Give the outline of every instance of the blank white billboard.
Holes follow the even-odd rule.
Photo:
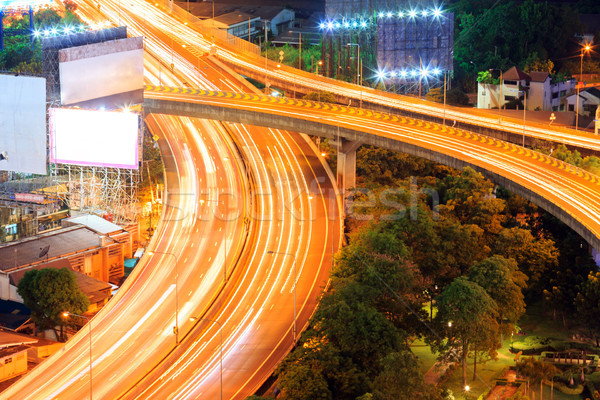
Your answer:
[[[84,110],[78,109],[65,109],[55,108],[50,110],[50,160],[56,163],[89,166],[97,166],[132,169],[138,169],[138,115],[134,113]]]
[[[144,86],[143,47],[143,37],[136,37],[109,41],[59,50],[59,67],[61,94],[61,103],[66,106],[90,100],[136,91],[142,90]]]
[[[46,175],[46,82],[44,78],[15,76],[9,75],[0,75],[0,170]]]

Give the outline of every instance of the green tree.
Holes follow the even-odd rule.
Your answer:
[[[446,330],[450,339],[447,340],[437,336],[432,339],[432,347],[438,351],[445,351],[447,355],[456,352],[462,365],[463,388],[466,384],[467,368],[467,358],[472,352],[475,357],[480,353],[484,352],[493,357],[499,345],[497,340],[498,334],[498,325],[496,320],[497,312],[497,307],[494,301],[481,286],[474,282],[469,281],[466,277],[459,277],[446,287],[438,299],[438,312],[435,318],[435,322],[440,331]],[[474,363],[474,376],[476,373],[476,357]]]
[[[525,357],[519,364],[518,369],[520,373],[528,377],[532,385],[539,383],[540,385],[540,400],[542,400],[543,381],[551,378],[558,372],[555,366],[533,357]],[[535,394],[532,390],[533,394],[533,400],[535,400]]]
[[[475,224],[482,228],[487,234],[497,234],[502,228],[502,223],[507,218],[503,213],[507,204],[504,200],[496,198],[493,194],[494,188],[494,184],[469,167],[465,167],[459,176],[446,178],[444,182],[445,189],[446,211],[457,217],[460,222],[464,224]]]
[[[317,371],[312,370],[308,365],[296,364],[288,367],[286,373],[281,376],[280,384],[283,389],[280,397],[284,400],[288,399],[293,400],[332,400],[332,394],[324,377]]]
[[[503,256],[495,255],[475,264],[471,268],[469,275],[469,279],[484,288],[488,294],[495,302],[497,306],[499,324],[502,332],[505,333],[512,331],[513,326],[525,312],[525,303],[522,291],[526,286],[527,276],[518,270],[518,266],[515,260],[502,257]]]
[[[313,101],[329,103],[336,103],[335,96],[333,93],[320,91],[318,92],[310,92],[306,94],[303,98],[303,99]]]
[[[372,399],[377,400],[390,400],[407,399],[412,398],[422,400],[426,400],[442,399],[439,393],[433,386],[425,384],[419,370],[418,360],[412,352],[407,350],[403,351],[390,353],[381,360],[382,368],[381,373],[375,378],[373,386],[374,388]]]
[[[17,292],[23,298],[24,304],[31,310],[33,319],[38,329],[53,329],[57,326],[61,327],[60,339],[64,340],[62,329],[65,323],[62,313],[67,311],[79,314],[86,312],[90,304],[88,298],[81,291],[77,285],[75,273],[67,268],[58,269],[52,268],[45,268],[39,270],[35,269],[27,272],[19,282]]]
[[[529,279],[529,287],[534,289],[540,291],[542,277],[551,269],[556,267],[558,263],[558,251],[553,241],[549,239],[536,239],[529,230],[514,227],[503,229],[496,238],[492,248],[494,253],[502,256],[506,258],[513,258],[517,263],[520,269]]]
[[[596,342],[596,346],[600,348],[600,272],[589,273],[587,281],[580,285],[579,291],[575,299],[575,305],[577,310],[578,316],[582,323],[593,336]]]

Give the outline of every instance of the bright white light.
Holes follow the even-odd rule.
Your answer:
[[[423,17],[426,17],[428,15],[428,11],[427,10],[423,10],[421,14],[422,14]]]
[[[401,70],[403,71],[400,71],[400,76],[403,78],[405,78],[407,74],[407,72],[405,70]]]
[[[344,27],[347,28],[351,27],[350,26],[349,22],[345,21],[344,23]]]
[[[319,28],[322,29],[324,29],[326,25],[324,25],[326,24],[322,22],[319,24]]]
[[[138,115],[132,113],[118,112],[104,112],[76,109],[51,109],[51,161],[79,165],[90,165],[138,169]]]
[[[85,26],[83,25],[81,25],[80,24],[79,29],[83,31],[84,29],[85,31]]]
[[[414,18],[417,16],[417,12],[414,10],[410,10],[409,13],[409,17]]]
[[[414,77],[418,74],[417,73],[415,70],[412,70],[410,73],[411,76]]]
[[[392,12],[388,12],[387,15],[388,18],[390,18],[394,15],[393,14]]]
[[[342,25],[338,22],[336,22],[334,26],[335,26],[336,29],[339,29],[341,26]]]
[[[433,16],[437,18],[441,17],[442,14],[441,9],[437,8],[435,9],[433,9],[432,12]]]
[[[420,70],[420,75],[423,77],[427,77],[429,73],[428,69],[427,68]]]
[[[367,25],[366,21],[361,21],[361,27],[365,28]]]
[[[46,29],[46,30],[43,31],[44,35],[44,36],[48,36],[50,35],[50,31]]]
[[[65,27],[64,30],[65,33],[67,34],[71,32],[71,28],[69,27]]]
[[[433,74],[436,75],[440,74],[440,69],[438,68],[434,68],[433,70]]]
[[[403,16],[404,18],[404,12],[400,11],[398,14],[398,17],[402,18]]]
[[[36,29],[33,33],[35,37],[39,37],[41,35],[40,31],[37,30]]]
[[[333,21],[332,23],[331,21],[327,23],[327,29],[331,30],[331,28],[332,30],[334,26]]]
[[[377,77],[380,81],[381,80],[385,79],[386,75],[385,71],[377,71]]]
[[[382,18],[386,15],[385,14],[384,12],[380,12],[379,15],[380,18]]]
[[[358,25],[359,24],[355,21],[352,22],[352,27],[356,28]]]
[[[57,34],[57,30],[56,28],[52,28],[51,31],[52,34],[55,35]]]
[[[272,96],[277,97],[281,94],[280,93],[276,91],[273,91],[271,94]]]
[[[390,75],[391,75],[392,78],[395,78],[397,74],[396,73],[395,71],[392,71]]]

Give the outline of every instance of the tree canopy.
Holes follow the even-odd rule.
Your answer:
[[[17,292],[23,299],[24,303],[32,312],[31,316],[38,329],[53,329],[57,326],[65,326],[65,321],[62,313],[66,311],[78,314],[86,312],[89,306],[89,299],[81,291],[77,284],[75,273],[67,268],[58,269],[54,268],[45,268],[40,270],[34,269],[27,272],[19,282]]]

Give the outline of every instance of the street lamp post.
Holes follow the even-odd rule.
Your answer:
[[[276,254],[285,256],[289,256],[293,257],[294,280],[293,291],[294,289],[294,308],[293,331],[293,341],[296,342],[296,333],[297,331],[296,326],[297,314],[296,303],[297,295],[296,291],[297,279],[296,260],[296,256],[292,253],[272,251],[268,251],[267,254]]]
[[[89,330],[89,365],[90,385],[90,400],[92,400],[93,396],[92,373],[92,329],[91,322],[89,318],[85,316],[66,311],[62,313],[64,318],[68,318],[69,316],[73,316],[86,319]]]
[[[347,43],[347,46],[357,46],[357,67],[356,84],[360,86],[360,46],[358,43]]]
[[[591,50],[591,46],[587,44],[581,49],[580,64],[580,73],[579,80],[583,81],[582,80],[582,66],[584,54],[584,50],[585,52],[589,52]],[[579,99],[580,86],[578,81],[577,83],[577,90],[576,103],[577,101],[576,108],[576,120],[575,129],[578,130],[578,125],[579,107],[580,97]]]
[[[148,251],[148,254],[151,256],[155,254],[160,254],[172,256],[175,260],[175,270],[176,274],[175,279],[175,324],[174,331],[176,338],[176,345],[180,344],[178,338],[179,337],[178,332],[178,257],[172,253],[168,252],[154,251]]]
[[[502,94],[503,78],[502,80],[503,75],[503,71],[500,69],[489,69],[490,72],[496,70],[496,71],[500,71],[500,79],[499,86],[500,86],[498,94],[498,113],[499,121],[501,121],[501,110],[502,106],[501,104]]]
[[[222,323],[216,320],[205,318],[200,318],[190,317],[190,321],[194,322],[195,321],[207,321],[213,323],[219,324],[220,346],[219,356],[220,360],[220,399],[223,399],[223,362],[223,335],[222,337],[223,331],[223,327]]]

